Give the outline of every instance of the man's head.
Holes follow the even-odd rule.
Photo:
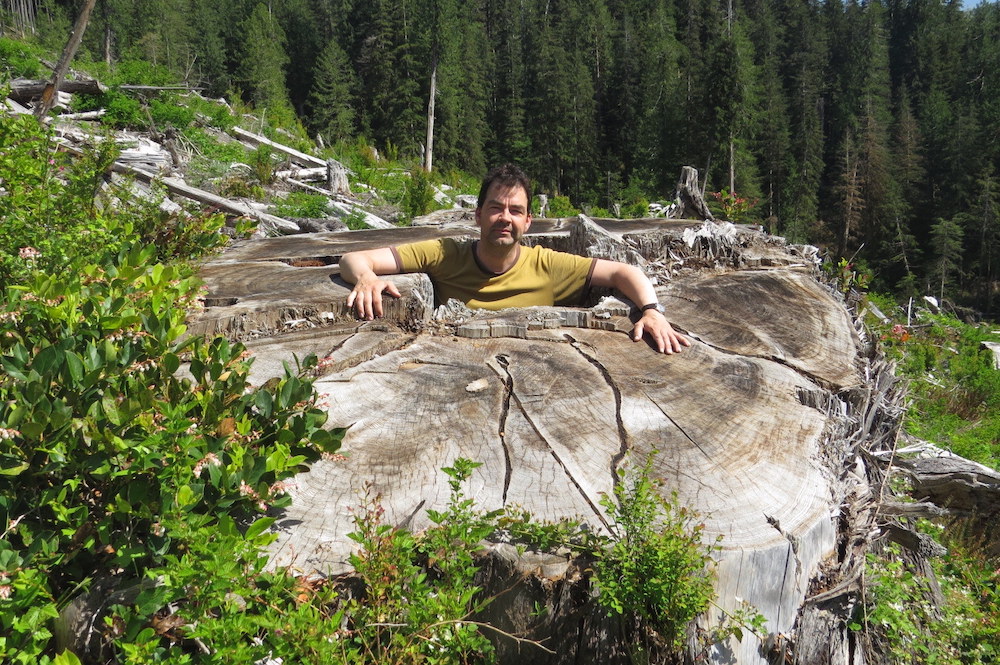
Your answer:
[[[496,183],[502,184],[506,187],[520,186],[524,190],[529,206],[532,198],[531,182],[527,176],[519,167],[508,163],[491,169],[484,178],[478,195],[477,208],[482,208],[490,187]]]
[[[481,241],[492,248],[506,252],[508,248],[518,245],[521,237],[531,224],[530,203],[530,182],[525,174],[515,166],[507,164],[490,171],[484,179],[474,217],[481,231]]]

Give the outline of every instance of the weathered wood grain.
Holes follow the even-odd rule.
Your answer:
[[[877,424],[870,389],[862,389],[860,342],[841,301],[814,279],[809,250],[780,250],[779,242],[745,228],[726,229],[722,236],[690,223],[539,220],[531,241],[619,257],[637,256],[654,277],[669,320],[692,336],[692,348],[668,357],[629,339],[625,306],[615,305],[607,312],[546,308],[476,315],[458,308],[435,322],[429,283],[423,276],[396,277],[405,297],[388,302],[384,320],[360,324],[342,304],[349,290],[337,275],[336,263],[345,251],[422,238],[470,233],[465,225],[351,234],[316,234],[250,242],[203,266],[210,307],[191,321],[195,333],[220,332],[243,339],[256,357],[254,383],[280,371],[282,358],[310,353],[328,357],[327,373],[316,380],[334,427],[348,427],[342,450],[346,458],[319,461],[294,481],[292,506],[279,516],[273,563],[331,575],[345,570],[354,543],[347,538],[364,487],[380,495],[389,522],[415,530],[428,526],[427,509],[443,509],[449,492],[442,468],[461,456],[481,462],[468,490],[483,510],[518,504],[546,521],[577,516],[598,530],[608,527],[599,498],[611,491],[619,471],[655,452],[653,473],[703,516],[708,539],[723,536],[718,567],[719,608],[730,611],[744,598],[766,615],[770,634],[790,634],[821,567],[835,568],[845,534],[843,504],[862,480],[848,472],[861,439]],[[714,651],[714,662],[764,663],[760,642],[750,637]],[[844,649],[843,641],[830,640],[828,649]]]

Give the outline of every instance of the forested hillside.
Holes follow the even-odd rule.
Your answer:
[[[1000,70],[1000,3],[990,2],[965,11],[960,1],[924,0],[843,1],[837,0],[403,0],[99,0],[79,56],[111,65],[137,57],[168,67],[177,77],[214,95],[237,94],[272,114],[296,117],[327,144],[361,134],[384,154],[419,156],[424,141],[431,76],[436,72],[434,168],[480,172],[489,164],[511,159],[525,166],[545,191],[568,195],[578,207],[606,209],[671,195],[680,165],[697,166],[709,193],[727,191],[757,202],[749,214],[773,232],[827,246],[834,255],[864,258],[881,286],[903,295],[929,293],[950,297],[995,317],[1000,243]],[[64,42],[79,3],[72,0],[5,0],[4,31],[34,32],[55,45]]]

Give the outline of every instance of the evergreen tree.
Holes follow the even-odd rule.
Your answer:
[[[494,164],[509,162],[525,165],[533,151],[530,139],[525,129],[526,71],[524,36],[528,22],[525,3],[518,0],[485,0],[485,7],[487,42],[491,51],[489,60],[492,65],[492,71],[489,78],[492,83],[487,106],[487,116],[490,134],[487,146],[487,160]],[[533,173],[537,178],[542,174]]]
[[[418,52],[421,36],[417,30],[415,4],[414,0],[376,0],[356,6],[354,18],[355,37],[359,44],[356,67],[361,83],[363,104],[360,109],[361,126],[377,144],[392,151],[398,150],[414,156],[418,154],[424,135],[425,126],[426,90],[424,83],[430,73],[426,66],[430,59]]]
[[[306,100],[313,87],[313,76],[317,59],[323,52],[326,41],[316,29],[316,22],[309,0],[284,0],[279,3],[274,3],[274,13],[286,36],[285,50],[288,60],[286,67],[286,88],[293,106],[299,113],[303,112]]]
[[[931,288],[937,290],[939,300],[943,302],[947,288],[951,286],[954,279],[960,277],[962,256],[963,229],[959,222],[954,219],[940,219],[931,227],[931,240],[934,251],[935,260],[932,273],[928,275]]]
[[[317,60],[313,85],[306,103],[310,128],[323,136],[326,141],[330,143],[351,138],[356,132],[354,105],[358,83],[346,54],[335,39],[330,41]]]
[[[786,17],[787,25],[785,32],[788,38],[781,47],[782,78],[788,94],[788,108],[792,139],[788,169],[790,186],[785,191],[779,215],[781,220],[780,231],[793,242],[803,242],[809,238],[811,226],[819,219],[819,188],[824,166],[823,100],[826,45],[817,6],[810,0],[779,0],[779,12]]]
[[[242,24],[244,53],[241,64],[239,82],[247,97],[258,109],[278,113],[286,113],[291,109],[285,84],[285,68],[288,62],[288,57],[284,49],[286,41],[285,35],[276,18],[265,4],[258,4],[251,15]]]
[[[438,67],[438,91],[436,107],[435,163],[444,168],[457,168],[478,174],[486,171],[486,147],[489,135],[486,119],[488,99],[489,55],[485,26],[481,15],[473,5],[455,0],[435,0],[438,10],[431,36],[437,43],[435,49]]]
[[[780,45],[785,39],[782,25],[778,18],[774,0],[748,0],[744,5],[747,17],[748,36],[753,46],[757,77],[756,93],[758,110],[752,126],[753,147],[760,173],[761,204],[758,210],[767,223],[771,232],[778,232],[780,195],[788,185],[791,140],[787,101],[781,78],[781,60]]]

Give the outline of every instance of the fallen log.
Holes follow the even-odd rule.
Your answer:
[[[43,80],[15,79],[10,82],[11,87],[9,97],[20,103],[27,103],[40,97],[50,82]],[[76,93],[97,94],[105,92],[109,89],[97,80],[83,79],[85,80],[62,80],[58,90],[65,93]]]
[[[188,185],[178,178],[165,177],[118,162],[111,167],[116,172],[132,175],[142,182],[150,183],[155,180],[161,183],[170,193],[181,196],[215,208],[226,213],[254,218],[259,222],[258,232],[263,235],[279,235],[300,233],[299,227],[292,222],[256,209],[249,204],[224,198],[203,190]]]
[[[253,133],[238,127],[234,127],[231,131],[233,135],[240,139],[250,142],[254,144],[267,146],[274,150],[290,157],[294,160],[302,164],[317,167],[326,168],[327,164],[325,160],[307,154],[271,140],[261,135]]]

